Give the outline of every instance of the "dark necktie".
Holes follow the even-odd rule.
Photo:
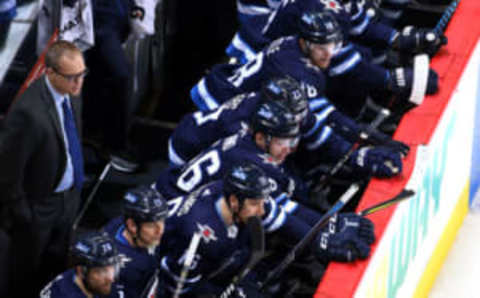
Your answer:
[[[81,191],[83,183],[84,176],[83,161],[82,151],[81,146],[76,127],[73,114],[71,109],[68,103],[68,99],[65,98],[62,105],[64,118],[64,122],[65,132],[68,140],[69,148],[69,153],[71,157],[73,167],[74,181],[74,186],[77,190]]]

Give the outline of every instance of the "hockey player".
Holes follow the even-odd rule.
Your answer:
[[[117,283],[124,287],[125,297],[140,297],[147,285],[148,281],[152,278],[159,263],[159,245],[162,238],[165,227],[165,220],[168,213],[168,209],[166,201],[156,190],[146,186],[139,186],[126,192],[124,198],[124,216],[112,219],[105,227],[106,232],[111,236],[120,254],[124,260]]]
[[[245,128],[251,116],[259,105],[264,99],[271,100],[285,101],[288,106],[300,122],[301,135],[302,141],[300,145],[310,151],[320,149],[322,155],[328,156],[333,159],[337,159],[349,149],[352,145],[341,136],[325,125],[325,117],[314,116],[308,108],[306,96],[299,84],[292,78],[287,77],[268,80],[260,93],[243,94],[235,97],[212,111],[207,112],[201,111],[186,115],[175,129],[169,141],[169,158],[171,163],[179,167],[219,139],[229,136]],[[408,152],[408,146],[396,141],[392,140],[387,136],[377,132],[372,137],[372,143],[385,145],[400,152],[405,156]],[[327,109],[333,109],[330,104],[325,103]]]
[[[286,0],[266,17],[260,18],[254,22],[250,22],[243,24],[227,49],[227,54],[232,57],[236,57],[243,63],[251,58],[272,41],[284,36],[296,35],[299,31],[299,21],[305,13],[328,12],[340,23],[344,37],[342,54],[334,59],[333,67],[340,65],[348,65],[344,73],[367,57],[359,57],[358,48],[352,45],[350,41],[357,42],[367,47],[384,48],[392,48],[411,53],[426,52],[433,55],[446,41],[446,37],[431,30],[411,27],[408,34],[400,34],[396,29],[377,21],[372,21],[365,9],[365,1],[353,0],[340,1],[334,0],[316,0],[294,1]],[[362,48],[362,55],[367,54]],[[371,9],[375,10],[374,6],[370,5]]]
[[[326,139],[329,131],[324,132],[323,129],[322,119],[316,117],[308,110],[308,103],[304,92],[300,85],[294,79],[287,77],[279,77],[267,81],[263,86],[261,91],[238,95],[212,111],[200,111],[184,116],[174,131],[169,141],[169,158],[171,163],[177,165],[182,165],[189,160],[212,144],[217,140],[233,134],[247,127],[251,116],[255,111],[260,103],[266,100],[272,100],[285,101],[301,125],[302,132],[307,136],[310,142],[317,142],[322,143],[319,138]]]
[[[290,176],[283,163],[287,156],[295,150],[299,140],[300,128],[290,111],[279,101],[263,102],[254,113],[251,124],[250,131],[243,131],[218,141],[181,167],[170,167],[162,172],[156,182],[156,187],[166,198],[172,198],[188,193],[213,180],[220,179],[231,165],[240,160],[247,160],[262,168],[271,179],[274,190],[271,195],[277,204],[281,205],[286,212],[301,217],[306,223],[313,224],[318,220],[318,214],[296,201],[307,202],[308,198],[302,185],[296,185],[294,178]],[[352,166],[370,173],[382,173],[386,176],[392,176],[401,172],[401,162],[400,153],[378,149],[382,154],[373,149],[359,151],[353,154],[350,161]],[[277,221],[266,221],[266,231],[272,231],[277,229],[285,222],[281,218]]]
[[[115,278],[119,271],[121,260],[113,242],[109,236],[105,233],[94,232],[83,236],[71,247],[71,253],[75,263],[75,267],[58,276],[52,281],[44,287],[40,294],[40,298],[87,298],[98,297],[98,295],[108,295],[120,298],[125,297],[122,288],[114,283]]]
[[[289,76],[299,81],[304,87],[310,102],[311,111],[322,118],[328,117],[327,123],[333,123],[344,131],[358,132],[360,129],[353,120],[345,116],[333,107],[325,97],[326,81],[324,70],[329,66],[333,53],[341,44],[341,34],[340,29],[336,21],[326,14],[305,14],[302,24],[301,36],[292,36],[279,39],[272,43],[252,60],[242,66],[226,64],[216,65],[209,74],[202,78],[199,82],[191,91],[191,97],[199,109],[203,111],[215,109],[221,104],[236,95],[247,92],[259,90],[263,82],[273,77],[284,76]],[[410,93],[413,79],[400,69],[391,73],[382,71],[367,75],[358,73],[358,79],[365,82],[365,86],[376,84],[381,89],[390,90],[398,94]],[[355,116],[363,106],[363,102],[358,100],[342,102],[342,98],[335,98],[335,106],[342,108]],[[356,91],[357,83],[351,88],[344,88],[349,82],[344,82],[342,89]],[[432,80],[430,89],[436,89]],[[357,139],[356,134],[352,141]]]
[[[245,263],[249,254],[249,236],[245,224],[250,216],[260,217],[264,215],[264,201],[268,199],[271,189],[267,176],[260,168],[247,162],[241,162],[232,166],[226,173],[222,180],[215,181],[202,187],[188,196],[177,198],[165,232],[166,242],[167,247],[161,265],[166,291],[170,293],[169,297],[176,293],[184,297],[196,297],[206,294],[212,294],[218,298],[241,266]],[[196,233],[200,238],[197,248],[189,249],[190,241]],[[184,262],[189,254],[193,254],[193,261],[190,267],[185,267]],[[188,279],[183,276],[182,271],[188,271]]]
[[[186,194],[211,181],[220,179],[232,165],[241,160],[252,162],[263,169],[270,178],[279,186],[276,190],[287,189],[290,181],[282,172],[280,165],[298,143],[300,131],[299,123],[295,121],[294,116],[283,102],[270,101],[261,104],[255,111],[253,124],[252,131],[242,130],[238,133],[219,140],[181,167],[169,167],[161,173],[156,183],[156,188],[164,197],[171,198]],[[260,123],[263,119],[267,120]]]

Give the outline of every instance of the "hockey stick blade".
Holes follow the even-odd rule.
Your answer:
[[[237,285],[264,256],[265,246],[265,239],[262,221],[259,217],[254,216],[247,219],[247,228],[249,231],[251,248],[251,252],[249,260],[247,262],[235,277],[234,277],[229,285],[222,293],[219,298],[226,298],[230,296],[234,291]]]
[[[315,237],[319,233],[321,228],[322,228],[328,223],[329,219],[343,208],[359,190],[359,185],[355,183],[350,186],[347,190],[340,198],[319,220],[310,230],[295,246],[287,255],[280,264],[275,267],[267,276],[265,280],[261,284],[260,289],[262,289],[273,280],[279,276],[295,259],[297,254],[301,252]]]
[[[427,88],[428,79],[429,73],[429,59],[427,54],[419,54],[414,57],[414,65],[413,84],[409,99],[409,102],[419,105],[423,102]]]
[[[377,212],[391,206],[392,205],[412,197],[416,193],[412,190],[403,189],[399,194],[392,198],[374,205],[367,208],[357,213],[359,214],[357,215],[364,216]]]

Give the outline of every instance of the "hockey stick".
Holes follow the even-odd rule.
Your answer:
[[[337,162],[329,171],[326,175],[322,175],[317,183],[314,187],[315,191],[320,191],[328,180],[337,173],[348,160],[355,151],[357,147],[353,143],[348,152],[340,159]],[[360,132],[359,137],[359,141],[366,140],[368,137],[368,131],[375,129],[390,115],[390,111],[385,108],[380,109],[380,110],[375,118],[368,126],[365,130]]]
[[[160,269],[156,269],[154,273],[149,280],[146,285],[144,289],[139,297],[142,298],[151,298],[156,297],[157,289],[159,282],[158,273],[159,275]]]
[[[260,289],[264,289],[266,285],[276,278],[294,261],[296,257],[316,236],[324,226],[328,223],[329,219],[343,208],[351,199],[355,195],[359,189],[359,185],[355,183],[350,186],[347,190],[333,206],[325,213],[322,216],[319,220],[310,230],[294,247],[287,255],[280,264],[276,266],[273,270],[268,273],[266,278],[260,285]]]
[[[413,196],[415,193],[413,190],[403,189],[399,194],[392,198],[374,205],[367,208],[357,213],[357,214],[361,216],[365,216],[384,209],[390,206],[399,202],[407,199]]]
[[[176,289],[173,296],[174,298],[178,298],[180,295],[187,276],[192,263],[196,252],[200,243],[201,238],[201,234],[197,232],[195,232],[190,242],[188,249],[187,249],[185,258],[180,276],[180,279],[178,280]]]
[[[232,280],[225,290],[221,293],[220,298],[227,298],[234,292],[237,285],[263,257],[265,248],[265,242],[263,226],[260,218],[255,216],[249,218],[247,223],[247,227],[250,234],[251,252],[249,260],[247,262],[239,272]]]
[[[438,35],[442,34],[445,31],[446,27],[453,16],[455,12],[460,1],[461,0],[453,0],[444,11],[440,19],[434,28],[434,32]]]
[[[107,175],[108,174],[111,167],[111,162],[109,161],[103,170],[92,190],[87,198],[85,203],[75,219],[72,226],[72,235],[74,234],[77,229],[80,222],[83,217],[83,216],[90,204],[98,189],[100,185],[104,180]]]

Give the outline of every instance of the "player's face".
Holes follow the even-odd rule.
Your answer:
[[[60,58],[56,67],[47,69],[47,74],[50,81],[54,87],[59,93],[64,94],[68,94],[76,96],[80,94],[83,85],[84,77],[88,71],[85,65],[83,57],[80,53],[69,53],[71,54],[64,55]]]
[[[89,269],[86,279],[90,290],[96,294],[105,295],[109,295],[111,291],[111,287],[114,281],[115,275],[115,267],[112,265],[108,266],[98,267],[93,267]]]
[[[158,220],[160,221],[142,223],[139,232],[140,234],[138,238],[138,245],[142,247],[150,247],[159,246],[160,242],[163,235],[165,224],[164,220]]]
[[[242,207],[238,214],[239,219],[242,223],[246,223],[249,217],[256,216],[261,217],[265,214],[264,205],[264,200],[262,199],[245,199]]]
[[[338,46],[338,44],[333,42],[329,42],[331,43],[323,44],[319,44],[311,43],[308,45],[309,47],[310,58],[315,65],[322,69],[326,69],[329,65],[332,57]]]
[[[290,153],[292,153],[296,148],[298,144],[299,138],[283,138],[273,137],[270,143],[269,153],[278,163],[282,163]]]

